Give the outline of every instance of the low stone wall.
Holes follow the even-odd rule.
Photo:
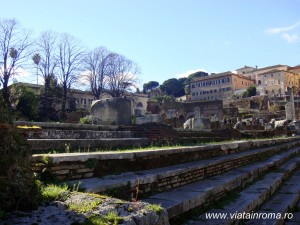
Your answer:
[[[93,139],[114,138],[131,138],[132,136],[132,132],[130,131],[119,131],[115,130],[107,131],[84,130],[65,130],[45,129],[40,130],[42,131],[36,132],[28,132],[28,139]]]
[[[98,151],[105,150],[131,148],[136,148],[145,147],[149,145],[150,143],[149,139],[145,138],[105,138],[103,139],[28,139],[28,142],[31,147],[34,154],[40,153],[55,152],[62,152],[66,153],[71,152],[88,152],[97,150]]]
[[[79,153],[39,155],[33,155],[32,160],[32,168],[34,172],[41,174],[46,171],[52,174],[59,180],[63,181],[83,178],[103,176],[109,174],[115,174],[128,171],[137,171],[162,167],[216,157],[268,146],[274,146],[282,144],[283,146],[279,148],[272,148],[270,152],[258,154],[254,155],[255,156],[250,155],[244,159],[240,159],[233,162],[229,161],[226,165],[219,167],[221,173],[225,168],[229,169],[237,166],[244,165],[253,161],[258,160],[279,150],[291,144],[296,145],[300,144],[300,138],[285,138],[285,139],[250,141],[239,141],[226,144],[210,145],[206,146],[188,147],[159,150],[149,150],[125,152],[111,152]],[[218,168],[212,168],[212,170],[216,170]],[[190,176],[194,174],[187,174]]]
[[[93,125],[89,124],[69,123],[65,123],[45,122],[38,122],[20,121],[16,121],[15,124],[17,126],[38,126],[44,129],[49,129],[68,130],[106,130],[104,131],[111,130],[116,130],[120,127],[119,126],[113,125]]]

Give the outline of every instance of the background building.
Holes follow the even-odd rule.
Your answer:
[[[256,83],[248,77],[239,74],[235,74],[231,72],[223,72],[225,73],[212,74],[208,76],[198,78],[191,82],[191,95],[192,100],[202,100],[207,101],[216,100],[223,100],[232,98],[235,92],[239,90],[245,90],[252,85]]]

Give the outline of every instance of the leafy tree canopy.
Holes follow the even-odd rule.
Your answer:
[[[184,89],[183,80],[179,80],[175,78],[171,78],[163,82],[162,86],[161,84],[160,87],[161,91],[165,93],[170,96],[176,97],[180,97],[180,96],[184,95]]]
[[[256,96],[257,92],[256,90],[256,86],[254,85],[252,85],[248,87],[247,89],[243,94],[244,99],[246,97]]]
[[[18,117],[24,118],[24,117],[29,120],[34,120],[37,118],[38,112],[38,97],[34,92],[33,90],[23,85],[18,84],[14,84],[12,87],[11,92],[10,101],[15,110],[17,111]]]
[[[154,89],[158,87],[159,86],[159,82],[155,81],[149,81],[149,82],[144,84],[143,87],[143,92],[145,93]]]

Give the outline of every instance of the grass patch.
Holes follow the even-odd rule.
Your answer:
[[[83,213],[91,211],[101,203],[101,200],[97,199],[89,202],[72,203],[69,203],[68,206],[69,209],[73,211],[80,212],[78,213]]]
[[[49,184],[46,186],[41,186],[41,192],[42,196],[45,200],[50,201],[59,199],[62,195],[64,193],[68,192],[69,190],[67,185],[60,186],[60,185]]]
[[[84,221],[83,225],[106,225],[111,224],[116,225],[123,222],[125,220],[122,217],[118,216],[116,212],[109,212],[108,214],[104,216],[94,215],[89,217]]]
[[[115,212],[110,212],[105,216],[103,217],[109,222],[113,223],[115,225],[119,224],[119,222],[123,222],[124,220],[122,217],[118,216],[119,215]]]
[[[98,215],[93,215],[95,216],[92,216],[86,219],[82,225],[108,225],[108,221],[104,218]]]
[[[146,210],[150,210],[155,212],[159,215],[161,215],[162,210],[163,212],[163,207],[162,209],[161,205],[157,204],[149,204],[151,205],[146,205],[145,208]]]

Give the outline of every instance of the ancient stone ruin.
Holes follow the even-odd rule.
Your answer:
[[[131,123],[131,102],[129,99],[123,98],[109,98],[111,99],[107,99],[94,101],[91,107],[91,113],[90,120],[91,118],[93,124],[102,125],[127,125]]]

